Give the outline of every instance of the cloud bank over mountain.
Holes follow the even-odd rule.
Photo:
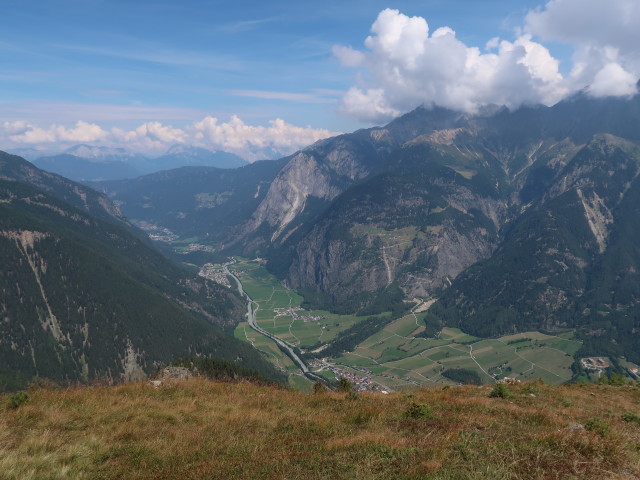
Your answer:
[[[250,161],[287,155],[314,142],[338,134],[329,130],[295,126],[280,119],[271,120],[267,126],[248,125],[235,115],[227,123],[211,116],[207,116],[182,128],[176,128],[157,121],[146,122],[134,129],[105,128],[97,124],[79,121],[72,128],[56,124],[42,127],[23,121],[5,122],[0,129],[0,138],[4,138],[6,143],[22,146],[26,145],[43,146],[55,145],[60,148],[78,143],[88,143],[124,147],[132,151],[147,154],[163,154],[170,145],[185,144],[233,153]]]
[[[593,96],[623,96],[636,94],[636,83],[640,75],[640,54],[637,48],[640,41],[640,4],[635,0],[551,0],[543,7],[529,12],[514,41],[493,38],[482,48],[467,45],[457,38],[455,31],[446,26],[431,30],[426,19],[418,16],[409,17],[397,10],[386,9],[379,13],[361,50],[339,45],[333,47],[333,52],[343,66],[356,69],[356,85],[350,88],[342,98],[341,112],[364,121],[380,122],[388,120],[421,104],[428,106],[435,105],[471,112],[486,104],[501,104],[512,108],[524,104],[553,104],[572,93],[585,88]],[[572,66],[568,74],[561,74],[560,63],[541,41],[566,43],[573,49]]]

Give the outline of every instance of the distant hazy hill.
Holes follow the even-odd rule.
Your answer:
[[[220,151],[211,151],[203,148],[179,145],[174,145],[162,156],[155,158],[146,157],[142,155],[129,152],[123,148],[118,148],[83,145],[77,145],[70,148],[61,154],[49,156],[41,156],[35,159],[32,163],[43,169],[66,177],[73,180],[83,182],[126,179],[135,178],[141,175],[188,166],[203,166],[230,169],[241,167],[248,164],[245,160],[231,153]]]
[[[134,178],[140,175],[140,171],[131,165],[122,161],[96,161],[90,160],[69,154],[61,154],[55,156],[37,158],[33,163],[40,168],[47,171],[53,172],[76,181],[85,181],[112,180],[126,178]]]
[[[184,237],[198,237],[210,241],[220,241],[228,235],[232,228],[246,221],[264,198],[273,179],[287,160],[278,161],[260,161],[235,169],[223,169],[208,167],[187,167],[159,172],[134,179],[91,183],[94,188],[105,193],[122,208],[130,218],[145,221],[177,231]]]
[[[96,378],[119,380],[135,378],[145,373],[151,373],[158,364],[177,358],[202,354],[240,362],[271,377],[279,376],[250,346],[224,334],[221,329],[232,326],[242,319],[246,309],[244,303],[230,290],[195,276],[178,267],[131,233],[127,226],[101,220],[24,182],[1,180],[0,186],[0,289],[3,293],[0,310],[0,389],[15,388],[37,376],[61,381],[90,380]],[[3,156],[2,171],[27,169],[28,162],[13,156]],[[65,186],[57,183],[57,195],[66,187],[77,190],[88,200],[92,190],[70,183]],[[42,180],[60,180],[42,171]],[[34,177],[38,175],[36,167],[30,167]]]
[[[151,173],[155,171],[173,169],[188,166],[200,166],[213,167],[225,169],[231,169],[245,166],[248,162],[234,154],[222,151],[212,151],[198,147],[178,145],[174,145],[162,156],[156,158],[149,161],[149,165],[153,170],[144,173]]]

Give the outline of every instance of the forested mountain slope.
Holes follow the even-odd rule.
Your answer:
[[[3,180],[0,184],[0,289],[0,389],[20,387],[34,377],[49,378],[58,381],[87,381],[97,378],[115,381],[137,378],[176,358],[202,354],[239,361],[272,377],[279,375],[250,346],[235,340],[222,332],[223,326],[232,326],[243,318],[246,308],[244,303],[228,289],[198,278],[176,266],[131,233],[128,228],[98,219],[71,205],[23,183]]]
[[[71,204],[98,218],[118,223],[129,224],[121,211],[111,203],[106,195],[98,193],[90,188],[72,181],[59,175],[42,170],[20,157],[0,151],[0,179],[27,183],[53,196]]]
[[[210,167],[187,167],[164,171],[128,180],[96,182],[89,183],[93,188],[104,192],[125,211],[129,218],[161,226],[180,233],[182,237],[197,237],[211,241],[222,241],[227,237],[229,229],[248,219],[264,198],[271,182],[285,163],[286,159],[275,161],[260,161],[237,169],[222,169]]]

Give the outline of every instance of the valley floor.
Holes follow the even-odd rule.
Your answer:
[[[481,383],[493,383],[498,379],[509,377],[528,382],[540,378],[548,383],[559,384],[570,380],[573,374],[571,366],[581,343],[573,338],[572,331],[554,335],[537,332],[525,332],[492,339],[484,339],[471,336],[455,328],[445,328],[434,338],[423,337],[425,327],[423,302],[406,315],[390,322],[379,331],[368,335],[351,350],[335,358],[316,359],[308,362],[312,371],[332,381],[344,376],[362,390],[392,391],[409,390],[425,386],[456,385],[446,375],[446,370],[462,368],[474,372]],[[363,321],[365,317],[353,315],[338,315],[323,311],[309,311],[301,309],[302,297],[266,271],[259,261],[242,259],[232,265],[243,287],[253,299],[258,326],[291,346],[319,353],[348,328]],[[250,343],[265,354],[269,360],[288,374],[290,385],[303,390],[311,389],[311,382],[302,375],[298,367],[272,340],[251,329],[248,322],[241,322],[235,330],[235,336]]]
[[[154,387],[145,382],[117,386],[29,390],[29,400],[16,408],[8,408],[9,396],[0,397],[0,477],[4,480],[47,479],[211,479],[215,478],[334,479],[412,479],[618,479],[637,478],[640,474],[640,389],[638,384],[622,386],[586,385],[556,386],[534,383],[509,386],[508,398],[489,398],[493,386],[420,389],[411,393],[312,394],[245,383],[219,383],[198,378]]]

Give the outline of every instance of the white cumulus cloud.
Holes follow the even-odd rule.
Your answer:
[[[588,90],[590,94],[597,97],[606,96],[631,96],[637,92],[637,77],[626,70],[617,63],[610,63],[602,68],[595,76],[593,81],[590,85]]]
[[[361,51],[338,45],[332,50],[343,66],[359,68],[358,85],[351,88],[342,99],[342,111],[363,120],[383,121],[411,109],[420,104],[437,105],[459,110],[474,111],[484,104],[494,103],[515,106],[525,103],[555,103],[567,93],[565,82],[559,71],[559,63],[544,46],[532,40],[531,34],[522,35],[513,42],[493,38],[487,45],[498,52],[482,53],[478,47],[468,46],[457,38],[455,31],[448,27],[440,27],[431,33],[427,21],[421,17],[409,17],[394,9],[384,9],[371,27],[371,34],[364,40],[365,50]]]
[[[188,141],[186,132],[181,129],[164,125],[159,122],[146,122],[135,129],[130,131],[114,128],[111,131],[111,140],[140,152],[160,152],[167,149],[167,145],[180,144]]]
[[[555,41],[571,45],[573,49],[572,66],[570,77],[575,88],[588,87],[589,93],[595,96],[624,96],[636,93],[635,84],[640,76],[640,28],[640,2],[636,0],[551,0],[542,8],[529,12],[525,19],[526,30],[544,40]]]
[[[93,142],[103,139],[109,134],[99,126],[95,124],[82,121],[78,121],[75,126],[70,128],[60,125],[52,125],[46,128],[42,128],[34,126],[25,121],[17,121],[13,122],[5,122],[4,126],[10,138],[13,142],[27,144],[33,144],[63,142],[72,142],[76,143]]]
[[[496,37],[489,39],[482,49],[467,45],[457,38],[455,31],[445,25],[432,32],[426,19],[421,17],[409,17],[394,9],[380,11],[361,50],[339,45],[333,47],[333,54],[343,66],[356,69],[356,84],[344,94],[341,103],[341,112],[365,121],[382,122],[421,105],[429,106],[436,105],[462,111],[475,112],[481,105],[498,104],[513,108],[523,104],[553,104],[572,93],[585,88],[591,96],[627,96],[637,93],[636,83],[640,75],[640,0],[551,0],[527,14],[517,36],[511,41]],[[567,75],[560,74],[560,63],[542,42],[559,42],[571,45],[573,53]]]
[[[249,126],[236,116],[232,116],[229,122],[222,123],[216,118],[208,116],[192,126],[196,142],[204,146],[232,152],[251,160],[259,158],[261,153],[268,152],[285,155],[319,140],[336,134],[324,129],[314,129],[310,127],[300,127],[287,123],[280,119],[271,120],[268,126]]]

